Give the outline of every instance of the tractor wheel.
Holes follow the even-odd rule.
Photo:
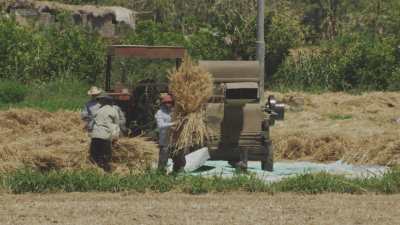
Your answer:
[[[233,161],[228,161],[228,163],[230,166],[235,168],[237,164],[239,161],[235,161],[237,160]]]
[[[273,172],[273,148],[272,143],[273,142],[269,141],[265,143],[265,145],[267,152],[267,157],[266,159],[261,161],[261,166],[262,170],[267,171]]]

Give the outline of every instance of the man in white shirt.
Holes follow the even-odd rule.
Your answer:
[[[87,93],[91,98],[84,106],[82,110],[81,111],[81,118],[85,123],[85,130],[91,133],[93,128],[93,119],[94,115],[100,107],[100,105],[97,100],[97,96],[101,94],[102,90],[94,86],[92,86]]]
[[[175,124],[171,120],[171,112],[173,104],[173,98],[169,95],[164,95],[161,100],[161,105],[160,109],[156,112],[155,118],[157,122],[157,126],[159,130],[159,143],[160,149],[159,156],[158,169],[165,170],[169,156],[169,149],[170,147],[169,143],[170,135],[169,136],[170,128]],[[173,162],[174,163],[173,168],[174,172],[178,172],[182,171],[186,163],[185,156],[183,152],[179,152],[172,156]]]
[[[117,110],[112,106],[113,98],[104,93],[102,93],[97,97],[100,107],[95,114],[93,120],[94,121],[93,128],[91,134],[90,157],[91,161],[96,164],[107,172],[111,171],[110,163],[112,155],[112,140],[119,138],[119,116]]]

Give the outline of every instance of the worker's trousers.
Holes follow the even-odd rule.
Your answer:
[[[111,171],[110,160],[111,162],[112,152],[112,144],[110,140],[106,140],[97,138],[93,138],[91,139],[90,150],[90,161],[95,164],[102,168],[104,171],[109,172]]]
[[[172,154],[171,155],[170,148],[167,146],[160,146],[159,159],[158,165],[158,169],[162,170],[166,170],[165,169],[167,165],[168,159],[170,155],[172,156],[173,164],[173,171],[175,172],[179,172],[183,170],[186,164],[186,162],[185,155],[183,151],[178,153]]]

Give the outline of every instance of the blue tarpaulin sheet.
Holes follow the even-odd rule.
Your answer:
[[[351,178],[362,177],[379,176],[383,175],[388,168],[383,166],[351,165],[340,161],[329,163],[319,163],[303,161],[283,161],[274,163],[274,172],[262,171],[260,162],[248,162],[248,172],[254,173],[259,178],[268,182],[275,182],[287,177],[307,173],[312,173],[325,172],[335,174],[344,175]],[[236,170],[225,161],[207,161],[202,167],[195,171],[190,173],[191,175],[214,176],[214,175],[228,177],[234,176]]]

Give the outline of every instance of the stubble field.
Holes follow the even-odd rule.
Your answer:
[[[28,224],[32,225],[59,224],[89,225],[94,224],[257,224],[330,224],[400,224],[400,195],[380,195],[370,194],[356,195],[330,194],[308,195],[283,193],[274,195],[262,193],[245,193],[241,192],[198,195],[191,195],[173,192],[161,194],[155,193],[140,194],[127,192],[119,193],[82,193],[34,194],[12,195],[3,191],[0,195],[0,224],[9,225]],[[329,93],[318,95],[300,93],[274,94],[287,104],[286,120],[278,123],[270,130],[275,146],[275,160],[307,160],[327,162],[342,159],[348,162],[358,164],[400,165],[400,93],[376,93],[353,95],[341,93]],[[85,163],[85,157],[88,140],[81,129],[78,114],[72,112],[46,113],[28,109],[19,109],[0,113],[1,133],[5,134],[1,140],[0,155],[0,164],[5,171],[24,164],[40,166],[33,162],[39,162],[46,167],[48,158],[52,162],[59,162],[53,158],[80,159],[75,161],[78,167]],[[74,140],[80,144],[73,144]]]
[[[198,224],[206,225],[223,224],[231,225],[242,224],[253,224],[296,225],[301,224],[340,225],[353,224],[374,225],[379,224],[384,225],[398,224],[400,220],[398,210],[400,206],[400,195],[350,195],[328,194],[315,195],[281,194],[273,195],[240,193],[211,194],[196,196],[176,193],[156,194],[121,193],[117,194],[103,193],[78,193],[35,195],[31,194],[21,195],[0,195],[0,224],[9,225],[29,224],[34,225],[60,224],[71,225],[98,225],[155,224],[175,225]]]

